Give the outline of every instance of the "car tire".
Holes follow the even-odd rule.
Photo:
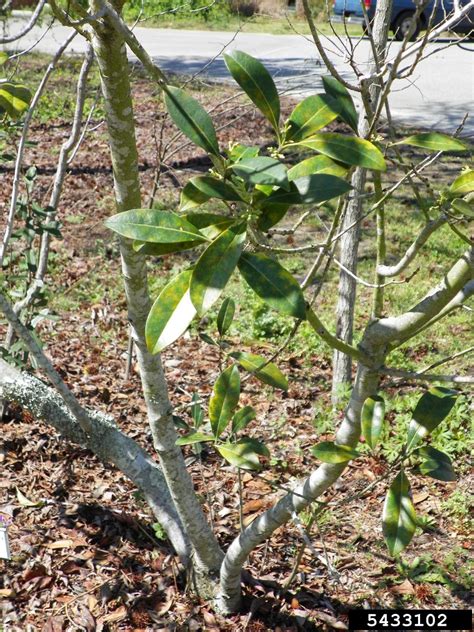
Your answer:
[[[403,41],[411,26],[413,16],[415,12],[407,11],[409,12],[404,12],[398,15],[394,22],[392,26],[392,31],[393,31],[395,40],[399,41]],[[420,21],[418,20],[414,31],[411,36],[410,41],[412,41],[416,39],[420,33],[421,27]]]

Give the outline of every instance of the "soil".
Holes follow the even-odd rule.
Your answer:
[[[248,567],[257,582],[246,590],[242,612],[224,619],[185,588],[185,578],[167,541],[158,539],[152,514],[129,481],[112,467],[99,462],[90,452],[63,440],[45,424],[38,423],[13,405],[9,407],[1,426],[0,461],[3,473],[0,483],[0,510],[9,521],[12,560],[1,561],[0,596],[4,631],[112,630],[135,632],[153,630],[216,630],[281,631],[346,629],[350,607],[467,608],[468,592],[458,573],[469,557],[472,541],[462,522],[455,523],[440,512],[440,504],[455,488],[468,489],[465,476],[456,485],[422,481],[414,487],[414,502],[421,513],[436,516],[436,527],[418,536],[407,560],[420,556],[426,572],[402,572],[383,546],[380,521],[385,485],[377,485],[358,499],[349,500],[387,470],[387,463],[380,456],[359,458],[323,500],[333,504],[313,530],[293,583],[288,589],[281,587],[291,572],[295,556],[303,541],[300,524],[290,524],[252,554]],[[83,404],[112,414],[121,428],[154,453],[135,365],[125,379],[128,334],[124,297],[112,289],[98,300],[85,292],[79,311],[62,313],[58,322],[45,321],[38,330],[49,356]],[[243,517],[246,525],[315,464],[308,450],[318,440],[331,440],[331,435],[317,436],[314,425],[314,400],[327,401],[331,367],[319,358],[286,354],[280,364],[289,377],[290,391],[274,393],[254,380],[247,382],[242,403],[251,403],[258,410],[258,434],[270,446],[273,462],[261,475],[243,474]],[[119,272],[115,246],[102,221],[113,212],[113,184],[104,128],[100,127],[83,144],[69,172],[59,213],[64,241],[54,241],[54,272],[48,280],[52,293],[69,294],[99,270],[104,282]],[[238,482],[234,471],[211,451],[204,451],[199,460],[191,449],[186,449],[190,470],[223,547],[239,533]],[[215,350],[196,337],[185,336],[162,356],[174,405],[186,404],[194,390],[206,397],[219,370]],[[136,77],[134,87],[141,176],[145,201],[153,188],[162,117],[148,82]],[[28,149],[25,164],[38,167],[35,198],[46,202],[58,148],[70,130],[64,120],[56,120],[44,125],[33,125],[31,137],[38,144]],[[271,133],[265,121],[239,101],[221,105],[219,141],[224,145],[237,136],[248,144],[266,144]],[[176,200],[179,186],[192,174],[208,168],[207,158],[187,143],[167,159],[160,185],[160,200]],[[229,87],[202,93],[203,104],[209,107],[233,95]],[[0,175],[5,200],[11,189],[12,169],[7,166]],[[174,266],[174,260],[164,256],[153,272]],[[170,139],[175,131],[166,122],[162,138]],[[296,437],[302,449],[293,450]]]

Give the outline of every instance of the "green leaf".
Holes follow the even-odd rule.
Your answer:
[[[370,448],[374,450],[380,438],[383,429],[385,410],[385,403],[383,398],[379,396],[374,396],[366,399],[363,405],[361,416],[362,432],[365,439]]]
[[[322,442],[311,448],[312,454],[318,458],[322,462],[335,464],[340,463],[345,463],[361,455],[357,451],[349,446],[336,444],[333,442]]]
[[[233,352],[229,355],[236,360],[240,366],[253,374],[261,381],[269,385],[286,391],[288,388],[288,382],[285,376],[275,364],[271,362],[267,364],[267,360],[261,356],[244,352]]]
[[[109,218],[104,222],[107,227],[123,236],[140,241],[164,244],[195,241],[206,241],[205,237],[201,234],[197,228],[185,219],[171,212],[161,211],[154,209],[137,209],[119,213]]]
[[[337,101],[327,94],[309,96],[298,104],[291,114],[287,122],[288,128],[285,138],[286,141],[298,141],[314,134],[334,120],[340,112],[340,108]]]
[[[428,133],[423,133],[412,135],[399,141],[394,144],[403,144],[423,148],[432,151],[463,151],[467,150],[467,145],[463,142],[450,136],[436,132],[426,132]]]
[[[259,184],[268,185],[280,186],[287,189],[289,186],[287,175],[287,170],[284,164],[273,158],[264,156],[260,157],[244,159],[232,165],[231,169],[248,184],[255,185]]]
[[[198,394],[194,392],[192,399],[192,404],[190,408],[191,415],[193,419],[196,430],[202,425],[204,418],[204,412],[199,400],[200,399]]]
[[[159,257],[164,255],[183,251],[194,248],[200,245],[202,242],[194,241],[163,244],[153,243],[147,243],[136,240],[133,243],[133,248],[136,252],[140,252],[146,255]]]
[[[276,87],[271,76],[263,64],[251,56],[244,52],[235,50],[230,53],[223,55],[227,67],[234,79],[256,106],[269,121],[277,133],[279,128],[280,107],[280,103]]]
[[[180,211],[184,212],[194,208],[200,206],[209,200],[209,196],[204,193],[193,183],[193,179],[190,179],[183,188],[181,192],[180,199]]]
[[[0,83],[0,113],[5,112],[12,118],[17,118],[25,111],[28,109],[31,98],[31,93],[26,86],[5,81]]]
[[[204,332],[200,332],[199,335],[200,338],[206,343],[210,345],[217,346],[219,346],[219,344],[210,336]]]
[[[256,146],[247,146],[237,143],[231,147],[228,155],[230,162],[234,163],[246,158],[253,158],[259,155],[260,148]]]
[[[207,199],[216,198],[228,201],[242,201],[242,199],[238,192],[234,189],[232,185],[225,181],[216,178],[212,176],[198,176],[191,179],[190,181],[196,189],[197,189],[207,197]]]
[[[236,222],[235,218],[206,212],[191,212],[184,215],[184,218],[197,228],[199,229],[200,233],[208,239],[214,239]]]
[[[259,456],[269,457],[270,453],[264,444],[257,440],[246,437],[234,443],[227,443],[216,446],[216,448],[224,459],[228,461],[230,464],[243,469],[254,470],[258,470],[262,468],[259,460]]]
[[[280,204],[265,204],[265,207],[262,212],[258,219],[257,223],[259,230],[266,231],[283,219],[289,209],[290,205],[286,204]]]
[[[344,121],[357,133],[358,129],[358,115],[354,105],[353,99],[347,89],[336,79],[331,76],[323,76],[322,80],[325,92],[336,100],[340,108],[340,118]]]
[[[298,163],[288,170],[288,177],[289,181],[292,181],[302,177],[317,174],[326,174],[344,178],[347,173],[347,168],[343,166],[324,155],[316,155],[318,156],[313,156]]]
[[[450,187],[449,191],[456,196],[461,196],[465,195],[474,191],[474,170],[470,170],[462,173],[455,180]]]
[[[9,57],[8,53],[4,51],[0,51],[0,66],[2,66],[8,61]]]
[[[264,199],[260,203],[261,208],[265,209],[276,205],[290,207],[288,206],[302,204],[301,196],[294,182],[290,182],[288,190],[278,188],[274,190]]]
[[[236,267],[244,246],[246,238],[245,225],[242,224],[238,227],[232,227],[226,230],[210,244],[202,254],[195,266],[190,285],[191,300],[199,315],[204,314],[218,299]]]
[[[209,404],[209,416],[212,430],[216,438],[220,436],[227,426],[239,401],[240,393],[240,377],[238,369],[236,365],[232,365],[222,372],[216,381]]]
[[[304,140],[294,144],[303,146],[346,164],[364,167],[368,169],[382,171],[386,171],[386,164],[383,155],[379,149],[369,141],[353,136],[346,136],[342,134],[326,132]]]
[[[448,455],[430,446],[424,446],[415,451],[415,454],[425,460],[419,467],[421,473],[435,479],[447,482],[456,480],[456,475],[453,469],[451,460]]]
[[[219,334],[222,336],[227,332],[231,325],[234,317],[235,311],[235,301],[231,298],[225,298],[222,304],[218,313],[217,320],[217,326]]]
[[[406,449],[409,451],[427,434],[433,431],[447,416],[453,407],[458,395],[457,391],[438,386],[430,388],[419,400],[413,413],[413,417],[408,428]]]
[[[176,440],[175,444],[180,446],[198,443],[205,442],[215,441],[215,437],[201,432],[196,432],[183,436]]]
[[[173,279],[161,292],[150,310],[146,323],[145,332],[147,347],[151,353],[158,353],[171,344],[185,332],[197,312],[191,301],[189,293],[189,285],[191,278],[192,270],[186,270]]]
[[[232,432],[236,433],[246,428],[250,422],[256,418],[256,413],[255,409],[251,406],[245,406],[234,414],[232,422]]]
[[[416,513],[410,495],[410,488],[409,481],[402,470],[393,481],[387,493],[383,510],[383,533],[388,548],[392,556],[397,556],[410,542],[416,530],[417,522]]]
[[[176,427],[180,429],[182,429],[188,431],[191,429],[190,427],[183,418],[177,415],[172,415],[173,422]]]
[[[197,100],[187,94],[184,90],[171,86],[167,86],[166,90],[165,99],[167,110],[176,126],[195,144],[205,150],[208,154],[219,155],[219,149],[215,129],[211,119],[208,114]]]
[[[461,198],[455,198],[451,204],[454,210],[460,213],[469,218],[474,218],[474,205],[465,201]]]
[[[296,279],[276,261],[260,253],[246,253],[241,256],[238,266],[241,273],[248,284],[262,300],[279,312],[302,320],[306,319],[306,305],[303,293]]]
[[[344,180],[336,176],[319,174],[305,176],[294,180],[294,184],[299,192],[302,204],[314,204],[329,200],[344,194],[351,190],[352,186]]]

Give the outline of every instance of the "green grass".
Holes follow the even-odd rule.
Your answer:
[[[33,122],[45,125],[51,124],[59,119],[66,121],[72,120],[75,109],[77,79],[82,63],[82,58],[73,56],[63,56],[51,75],[34,114]],[[50,56],[46,54],[33,54],[23,64],[23,60],[13,66],[6,63],[5,68],[9,75],[13,72],[13,77],[25,85],[34,93],[42,78],[45,69],[50,60]],[[99,87],[99,72],[95,64],[90,72],[86,95],[84,111],[84,119],[89,115],[91,108],[95,102],[94,119],[99,119],[103,117],[104,113],[101,99],[96,103],[97,92]]]
[[[237,15],[216,16],[206,20],[193,17],[178,17],[172,18],[164,16],[159,18],[150,18],[143,21],[140,26],[173,29],[217,31],[233,32],[260,33],[277,35],[296,34],[310,35],[310,30],[306,20],[298,18],[291,14],[285,17],[275,17],[257,14],[249,18],[242,18]],[[335,35],[357,37],[362,35],[361,25],[348,23],[345,27],[342,23],[331,24],[325,19],[317,19],[317,29],[321,35]]]

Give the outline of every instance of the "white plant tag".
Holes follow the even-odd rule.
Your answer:
[[[8,534],[7,527],[0,523],[0,559],[4,559],[9,560],[11,559]]]

